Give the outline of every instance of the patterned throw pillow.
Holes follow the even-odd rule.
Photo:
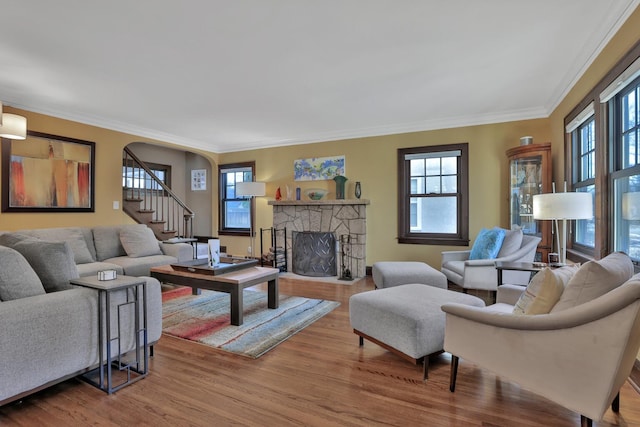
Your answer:
[[[505,230],[500,228],[487,229],[483,228],[478,235],[471,250],[469,258],[470,260],[477,259],[495,259],[499,252],[505,237]]]
[[[574,265],[570,265],[557,269],[545,268],[534,276],[521,296],[514,306],[513,314],[522,314],[526,315],[545,314],[549,313],[560,298],[564,290],[565,286],[577,271],[579,266]]]

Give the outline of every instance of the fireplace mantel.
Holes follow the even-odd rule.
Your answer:
[[[328,199],[326,200],[272,200],[268,201],[268,205],[281,206],[297,206],[320,205],[367,205],[371,202],[367,199]]]

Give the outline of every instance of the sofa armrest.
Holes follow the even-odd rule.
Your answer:
[[[566,329],[575,327],[599,320],[635,303],[640,297],[640,281],[627,283],[593,300],[572,308],[547,314],[533,315],[516,315],[509,313],[491,311],[490,306],[486,308],[481,308],[455,303],[444,304],[441,308],[445,313],[481,324],[507,329],[526,330],[545,330]]]
[[[451,261],[464,261],[468,260],[470,254],[470,250],[465,250],[461,251],[444,251],[441,253],[442,259],[442,264]]]
[[[192,260],[194,256],[194,249],[191,244],[185,243],[168,243],[160,242],[160,246],[163,254],[172,256],[176,258],[179,262]]]

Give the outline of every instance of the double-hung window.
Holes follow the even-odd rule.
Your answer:
[[[244,163],[220,165],[219,170],[219,234],[224,235],[249,235],[252,221],[253,221],[253,206],[251,198],[247,196],[238,196],[236,190],[236,185],[241,182],[248,182],[253,181],[255,164],[253,161]]]
[[[591,193],[595,205],[595,186],[596,170],[595,147],[595,118],[594,103],[590,103],[566,128],[566,132],[570,135],[573,153],[572,178],[573,189],[577,192]],[[576,220],[573,229],[573,249],[592,256],[595,249],[595,218]]]
[[[614,227],[613,239],[614,243],[614,250],[626,252],[636,262],[640,262],[640,113],[639,109],[640,93],[640,78],[637,78],[615,96],[610,105],[610,110],[613,120],[611,121],[613,128],[612,136],[613,168],[611,175],[614,203],[613,217]]]
[[[468,143],[436,146],[417,147],[398,150],[398,177],[399,181],[398,200],[398,234],[400,243],[455,245],[468,245]]]

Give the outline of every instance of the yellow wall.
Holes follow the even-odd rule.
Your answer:
[[[564,182],[564,119],[629,50],[640,40],[640,8],[637,8],[627,20],[580,79],[569,92],[550,116],[553,144],[552,148],[555,161],[554,166],[554,181]]]
[[[122,151],[125,146],[133,142],[148,142],[175,148],[185,148],[166,143],[124,133],[61,119],[5,106],[5,111],[19,114],[27,117],[29,130],[96,142],[95,189],[95,213],[0,213],[0,230],[14,230],[30,228],[37,228],[73,226],[112,225],[133,222],[130,218],[120,210],[113,210],[113,201],[119,201],[122,207],[122,190],[121,186],[122,162]],[[217,165],[217,155],[194,150],[190,150],[207,158],[213,165]]]
[[[335,183],[331,181],[293,182],[293,161],[302,158],[346,155],[345,174],[347,178],[346,197],[353,198],[355,181],[360,181],[362,185],[362,198],[371,200],[367,210],[367,265],[383,260],[420,260],[439,267],[441,250],[464,248],[456,247],[397,244],[397,149],[418,146],[469,142],[470,172],[470,236],[472,240],[482,227],[497,225],[508,226],[508,171],[506,149],[519,145],[519,137],[532,134],[535,142],[546,142],[551,137],[548,119],[540,119],[487,125],[355,139],[220,154],[220,164],[256,160],[256,180],[267,182],[267,197],[257,199],[257,228],[272,226],[272,207],[267,204],[267,200],[273,200],[279,186],[284,197],[286,184],[293,190],[299,185],[302,189],[316,187],[328,189],[331,193],[327,198],[335,198]],[[245,254],[248,238],[225,237],[223,239],[230,254]]]
[[[219,154],[191,150],[209,159],[214,167],[222,163],[256,160],[257,180],[267,181],[267,197],[258,199],[257,227],[270,227],[272,222],[272,209],[267,203],[280,185],[284,194],[286,185],[295,188],[324,187],[335,193],[334,181],[323,181],[294,183],[293,178],[293,160],[301,158],[346,155],[347,196],[352,197],[355,180],[362,183],[362,197],[371,200],[368,209],[368,221],[367,264],[382,260],[422,260],[436,266],[440,264],[440,251],[459,247],[407,245],[397,243],[397,148],[468,142],[470,150],[470,237],[472,241],[481,227],[495,225],[508,226],[507,171],[506,150],[518,145],[520,136],[532,135],[535,142],[552,141],[554,180],[560,183],[564,178],[563,133],[563,119],[568,113],[625,52],[640,38],[640,11],[636,10],[594,63],[548,119],[542,119],[374,137]],[[180,148],[176,145],[6,107],[7,111],[27,116],[30,130],[88,140],[96,142],[96,213],[24,214],[0,213],[0,230],[13,230],[23,228],[127,223],[131,220],[125,215],[112,209],[112,201],[121,200],[120,171],[122,148],[132,142],[147,142]],[[222,239],[232,254],[244,254],[248,243],[247,238],[226,237]],[[212,205],[212,230],[217,230],[217,204],[215,196]],[[217,175],[214,171],[211,182],[214,189],[217,185]]]

